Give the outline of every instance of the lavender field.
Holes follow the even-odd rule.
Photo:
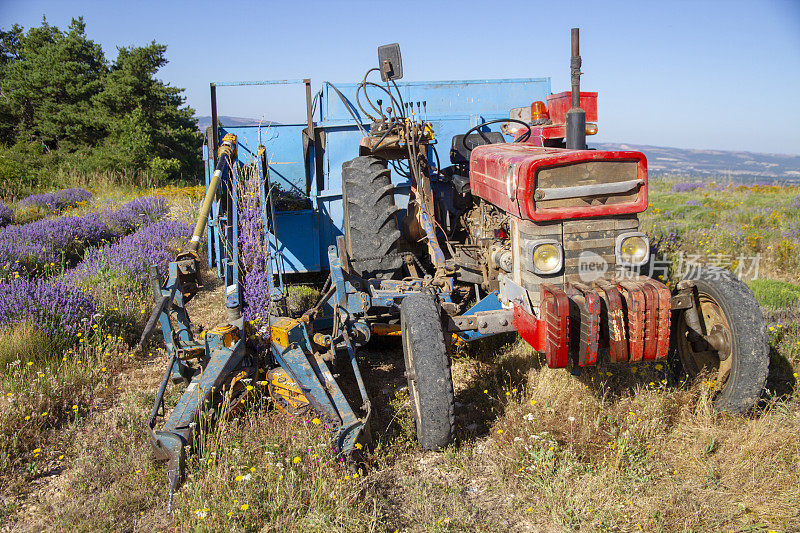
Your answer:
[[[139,353],[133,350],[153,301],[147,285],[147,267],[153,263],[163,268],[186,243],[202,188],[55,191],[0,205],[0,530],[76,530],[459,531],[795,531],[800,529],[800,443],[800,394],[796,389],[800,358],[800,188],[759,184],[744,186],[672,179],[652,181],[650,206],[642,219],[665,280],[671,284],[695,264],[712,264],[733,270],[751,286],[765,313],[771,349],[769,384],[758,416],[746,419],[715,413],[706,381],[680,382],[668,364],[600,365],[577,378],[547,369],[524,342],[481,344],[452,360],[457,402],[457,443],[438,454],[416,448],[398,344],[389,340],[364,349],[363,366],[376,413],[375,448],[366,457],[368,475],[355,475],[339,466],[327,434],[315,418],[292,418],[273,408],[266,396],[201,438],[197,453],[188,458],[187,481],[176,497],[177,513],[165,516],[165,467],[151,459],[145,421],[167,361],[162,349]],[[257,327],[266,306],[267,271],[258,244],[259,219],[256,199],[243,190],[241,227],[246,320]],[[188,306],[193,320],[209,328],[221,319],[222,295],[210,272],[204,272],[205,287]]]

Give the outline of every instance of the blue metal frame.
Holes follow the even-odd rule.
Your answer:
[[[303,154],[302,132],[308,125],[304,122],[220,128],[220,139],[226,132],[237,135],[239,159],[242,163],[252,164],[258,145],[265,145],[268,161],[267,172],[272,180],[285,188],[305,192],[305,157],[308,157],[312,181],[308,196],[312,209],[276,212],[277,247],[270,252],[283,257],[286,273],[319,272],[329,269],[327,250],[343,232],[342,182],[341,169],[343,163],[358,156],[358,147],[362,134],[350,111],[354,113],[363,128],[369,128],[370,119],[358,110],[355,96],[358,84],[336,84],[337,88],[348,102],[347,108],[330,84],[325,82],[315,96],[314,127],[324,132],[325,146],[323,161],[324,175],[317,177],[313,151]],[[550,78],[417,82],[396,83],[405,101],[426,101],[427,121],[432,124],[442,164],[447,166],[450,146],[453,137],[484,121],[508,117],[509,109],[528,105],[535,100],[545,100],[550,91]],[[392,180],[395,185],[395,202],[403,211],[408,204],[409,181],[392,170]],[[305,80],[268,80],[262,81],[216,83],[217,88],[225,86],[302,84]],[[209,264],[219,264],[219,244],[209,248]],[[213,169],[208,161],[210,155],[205,151],[207,184]],[[486,127],[486,131],[499,131],[500,123]],[[209,228],[220,212],[216,210],[211,213]],[[377,91],[368,89],[372,98],[380,97]],[[318,193],[317,180],[322,180],[322,188]]]

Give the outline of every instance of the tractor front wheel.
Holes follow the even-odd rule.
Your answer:
[[[720,269],[702,269],[694,279],[693,298],[698,320],[693,329],[689,310],[681,311],[673,322],[675,329],[675,344],[682,368],[691,378],[705,371],[708,376],[708,384],[716,389],[714,405],[721,410],[745,415],[757,405],[767,377],[769,362],[769,353],[762,313],[759,305],[748,287],[728,271]],[[698,325],[704,338],[700,338],[695,332]]]
[[[401,307],[401,323],[402,343],[412,412],[415,423],[418,442],[424,449],[433,450],[446,446],[451,440],[454,430],[454,396],[450,362],[444,336],[442,317],[439,307],[431,294],[418,293],[404,297]]]

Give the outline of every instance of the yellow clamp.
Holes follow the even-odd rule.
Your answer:
[[[289,331],[298,326],[299,325],[298,321],[287,317],[281,317],[272,324],[271,331],[272,342],[280,346],[285,347],[289,346]]]
[[[218,150],[218,157],[222,157],[226,155],[232,160],[236,158],[236,151],[237,147],[236,134],[229,133],[224,136],[221,144]]]

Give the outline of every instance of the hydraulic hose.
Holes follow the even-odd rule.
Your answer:
[[[199,212],[196,224],[189,244],[186,251],[196,255],[200,244],[201,239],[206,227],[209,212],[210,212],[214,196],[221,180],[222,173],[226,165],[230,165],[230,161],[235,153],[236,143],[236,136],[231,134],[226,134],[220,147],[218,153],[218,162],[208,187],[206,193],[202,206]]]

